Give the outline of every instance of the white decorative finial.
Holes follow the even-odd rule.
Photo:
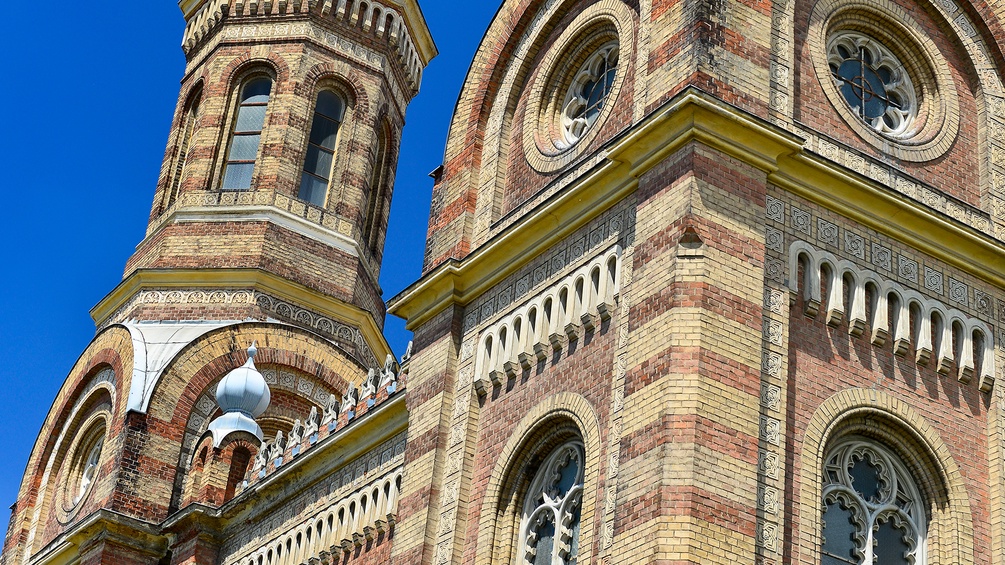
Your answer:
[[[265,412],[270,403],[271,393],[263,376],[254,365],[254,357],[257,352],[256,341],[248,349],[248,359],[243,365],[231,371],[219,382],[216,392],[217,403],[224,413],[210,424],[209,429],[214,435],[214,447],[219,447],[225,437],[231,433],[240,431],[247,432],[262,440],[264,434],[255,419]]]

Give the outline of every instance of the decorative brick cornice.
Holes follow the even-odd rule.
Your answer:
[[[396,6],[385,6],[377,2],[358,0],[205,0],[201,3],[183,1],[182,6],[187,22],[182,44],[183,50],[187,55],[197,48],[229,18],[272,18],[301,15],[313,15],[348,27],[357,28],[387,43],[397,55],[413,92],[418,90],[423,69],[437,52],[418,6],[414,1],[392,2]],[[283,28],[284,36],[313,36],[317,30],[309,23],[301,21],[291,22]]]

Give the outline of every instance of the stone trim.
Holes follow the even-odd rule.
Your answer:
[[[621,246],[613,245],[525,302],[481,332],[474,382],[479,394],[485,394],[495,385],[500,385],[549,357],[586,333],[594,331],[613,316],[618,291],[621,267]]]
[[[932,426],[907,403],[883,391],[857,388],[838,392],[822,403],[809,420],[799,456],[801,465],[798,494],[800,545],[804,551],[816,551],[820,546],[820,517],[822,470],[827,447],[837,438],[854,433],[865,433],[870,437],[876,437],[900,456],[912,471],[930,505],[929,536],[937,536],[939,544],[930,544],[929,562],[974,565],[973,523],[968,494],[962,475],[947,446]]]

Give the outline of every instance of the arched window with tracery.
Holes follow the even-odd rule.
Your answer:
[[[533,477],[525,497],[519,533],[520,537],[517,563],[533,565],[569,565],[577,563],[580,529],[580,519],[584,478],[585,454],[583,443],[578,440],[571,440],[560,445],[549,453]]]
[[[922,565],[926,564],[926,506],[914,479],[898,456],[874,440],[854,436],[841,442],[830,450],[824,462],[821,551],[821,565],[869,564],[896,565]]]
[[[392,161],[391,146],[393,142],[391,128],[387,121],[383,120],[377,130],[377,141],[375,155],[370,177],[368,200],[363,239],[363,243],[372,255],[376,255],[381,242],[380,237],[385,221],[388,192],[392,177]]]

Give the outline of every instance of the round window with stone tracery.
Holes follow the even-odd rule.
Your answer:
[[[611,41],[598,48],[580,68],[576,73],[568,89],[562,106],[561,123],[562,143],[567,147],[577,143],[596,121],[600,114],[615,85],[619,55],[619,46],[617,41]]]
[[[75,451],[71,463],[69,475],[65,484],[65,507],[68,511],[77,507],[87,496],[92,489],[98,477],[99,466],[105,437],[105,431],[103,426],[99,425],[87,432]]]
[[[913,134],[913,126],[918,114],[918,103],[916,90],[905,67],[891,51],[875,39],[854,31],[845,31],[831,36],[828,46],[828,63],[832,77],[839,92],[856,117],[881,134],[892,137],[906,137]]]

